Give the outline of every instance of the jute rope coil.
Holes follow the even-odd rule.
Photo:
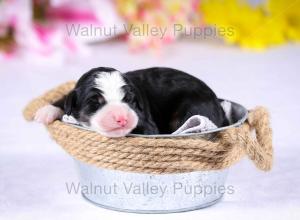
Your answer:
[[[158,174],[167,173],[178,173],[194,171],[218,170],[227,168],[239,161],[245,154],[249,157],[259,169],[266,171],[271,169],[273,152],[272,147],[272,134],[270,126],[268,111],[263,107],[257,107],[249,113],[248,119],[242,126],[234,128],[227,129],[218,133],[213,139],[209,140],[203,138],[187,137],[165,138],[132,137],[114,138],[104,137],[95,132],[84,130],[64,123],[58,120],[47,126],[48,130],[57,143],[63,147],[70,155],[79,160],[98,167],[126,171]],[[75,82],[68,82],[46,93],[42,96],[30,102],[24,110],[24,116],[28,121],[32,120],[37,110],[44,105],[54,102],[67,94],[70,90],[74,88]],[[251,132],[255,130],[255,135]]]

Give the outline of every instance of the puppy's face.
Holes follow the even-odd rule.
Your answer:
[[[90,71],[81,77],[77,84],[75,89],[68,96],[65,103],[65,110],[67,114],[71,114],[79,121],[90,127],[105,136],[112,137],[119,137],[124,136],[131,132],[137,125],[139,119],[135,110],[134,111],[135,101],[135,95],[130,88],[125,79],[121,74],[121,73],[113,69],[107,68],[99,68]]]

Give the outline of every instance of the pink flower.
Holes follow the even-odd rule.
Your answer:
[[[4,51],[1,47],[2,44],[7,48],[13,48],[16,54],[35,54],[44,56],[48,56],[59,53],[66,55],[85,50],[85,43],[90,41],[101,40],[101,36],[89,36],[87,39],[80,36],[72,36],[67,33],[66,25],[81,25],[86,26],[91,25],[99,27],[106,25],[110,25],[121,21],[117,15],[110,0],[102,0],[100,5],[98,0],[83,1],[75,0],[2,0],[0,3],[0,53]],[[7,40],[9,36],[9,41]]]

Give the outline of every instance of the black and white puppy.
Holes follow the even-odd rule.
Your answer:
[[[202,81],[188,74],[181,71],[169,68],[152,68],[133,71],[122,74],[113,68],[101,67],[92,69],[83,75],[78,81],[75,88],[65,97],[52,105],[45,106],[36,112],[35,120],[44,123],[50,123],[59,118],[64,114],[71,115],[81,123],[106,136],[113,137],[125,136],[131,132],[141,134],[169,134],[173,132],[178,128],[190,117],[194,115],[200,115],[208,117],[217,127],[224,126],[228,124],[225,114],[215,93]]]

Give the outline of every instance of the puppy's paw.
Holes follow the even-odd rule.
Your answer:
[[[56,120],[57,119],[61,118],[64,113],[61,109],[52,105],[46,105],[38,110],[35,115],[34,120],[41,123],[45,124],[49,124]]]

